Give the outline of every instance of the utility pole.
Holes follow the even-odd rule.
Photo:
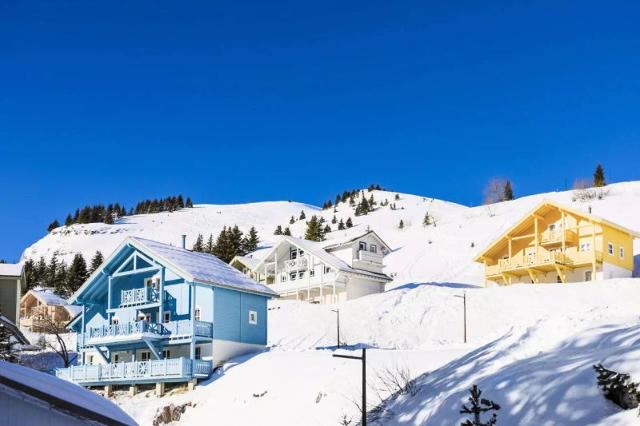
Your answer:
[[[465,293],[464,291],[462,296],[458,295],[453,296],[455,297],[462,298],[463,300],[463,329],[464,343],[467,343],[467,318],[466,297],[466,291]]]
[[[340,313],[339,308],[336,309],[331,311],[334,312],[337,314],[337,348],[340,348]]]
[[[356,356],[347,355],[333,354],[333,357],[350,359],[361,360],[362,364],[362,411],[362,416],[361,425],[366,426],[367,422],[366,415],[367,410],[366,407],[366,348],[362,348],[362,354],[360,357]]]

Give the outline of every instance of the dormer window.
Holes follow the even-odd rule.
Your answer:
[[[359,250],[364,251],[368,250],[367,249],[367,243],[363,241],[360,241],[359,244]]]

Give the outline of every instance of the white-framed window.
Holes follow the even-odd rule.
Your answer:
[[[580,251],[584,252],[591,251],[591,243],[582,243],[580,246]]]
[[[149,277],[144,279],[144,286],[147,287],[153,288],[155,290],[159,290],[160,282],[160,278],[158,277]]]
[[[150,351],[143,351],[140,353],[141,361],[148,361],[151,359],[151,355]]]
[[[303,279],[305,274],[305,272],[304,271],[300,271],[298,274],[298,279]]]
[[[200,346],[196,346],[195,351],[195,359],[201,359],[201,348]]]
[[[164,323],[167,323],[171,321],[171,312],[169,311],[164,311],[163,320]]]
[[[287,280],[287,275],[283,274],[282,276],[281,274],[281,282],[286,282]]]
[[[315,275],[315,269],[311,269],[310,271],[309,269],[309,273],[310,277],[314,277]]]
[[[116,363],[118,363],[120,359],[119,356],[119,354],[115,353],[117,354],[114,354],[113,358],[113,362]]]
[[[591,281],[592,279],[592,272],[590,269],[589,271],[585,271],[585,281]]]
[[[624,247],[620,247],[619,250],[620,259],[624,259],[625,256]]]
[[[143,313],[141,312],[138,316],[139,320],[142,321],[150,322],[151,320],[151,314],[149,313]]]
[[[116,325],[119,324],[119,318],[115,316],[114,315],[111,319],[111,323],[112,325]]]
[[[607,250],[609,255],[613,255],[614,253],[614,245],[612,243],[608,243],[607,248]]]
[[[377,253],[377,245],[373,244],[371,244],[369,250],[370,248],[370,252],[375,253]]]
[[[327,266],[325,266],[325,268],[324,272],[326,273],[330,273],[331,271],[331,267]]]
[[[163,359],[167,359],[171,357],[171,351],[167,349],[165,349],[162,351],[162,355]]]
[[[251,310],[249,312],[249,324],[253,325],[257,325],[258,318],[257,313],[257,311]]]
[[[297,279],[297,272],[290,272],[289,277],[290,281],[291,279],[292,281]]]
[[[367,243],[363,241],[360,241],[359,244],[359,250],[366,251],[367,249]]]
[[[200,307],[196,307],[194,317],[196,321],[200,321],[201,319],[201,311]]]

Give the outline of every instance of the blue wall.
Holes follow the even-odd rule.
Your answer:
[[[266,344],[267,336],[267,297],[249,294],[227,289],[220,288],[216,288],[214,300],[214,339],[228,340],[246,343],[261,344]],[[249,313],[250,309],[256,311],[258,315],[257,325],[249,324]]]

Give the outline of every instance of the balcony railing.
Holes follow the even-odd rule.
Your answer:
[[[376,253],[364,250],[359,250],[357,259],[363,261],[367,261],[371,262],[380,263],[382,262],[383,256],[381,253]]]
[[[84,335],[84,339],[79,339],[80,345],[87,345],[134,340],[147,333],[156,338],[169,338],[177,336],[191,336],[192,332],[192,322],[189,320],[179,320],[161,324],[144,321],[129,322],[120,324],[113,324],[90,328]],[[213,337],[213,324],[209,322],[199,321],[195,321],[195,337]]]
[[[143,288],[138,288],[126,290],[121,290],[121,301],[120,306],[122,307],[139,305],[157,302],[159,294],[157,290],[151,287],[141,287]]]
[[[565,243],[570,244],[577,244],[578,240],[578,236],[575,232],[567,230],[553,230],[542,233],[541,238],[541,245],[562,244],[563,234],[564,234]]]
[[[591,251],[574,253],[552,252],[545,251],[536,255],[521,255],[505,259],[500,259],[496,265],[487,265],[485,271],[485,275],[490,276],[505,272],[551,265],[558,264],[573,267],[591,263],[595,255],[596,262],[602,261],[602,253],[598,251],[594,252]]]
[[[181,357],[159,360],[139,361],[77,366],[56,370],[56,376],[62,379],[82,384],[134,383],[159,380],[188,380],[192,378],[203,378],[208,377],[211,367],[211,361],[193,360]]]
[[[299,258],[287,260],[284,262],[285,268],[286,270],[290,270],[307,269],[308,265],[308,259],[305,257],[301,257]]]

